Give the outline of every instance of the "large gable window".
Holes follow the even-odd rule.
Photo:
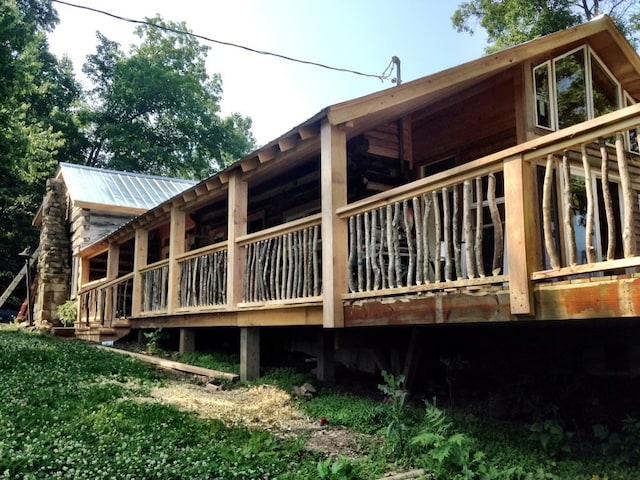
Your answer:
[[[545,129],[555,130],[567,127],[618,109],[621,105],[621,90],[619,84],[605,66],[587,46],[584,46],[536,66],[533,70],[536,105],[536,125]]]

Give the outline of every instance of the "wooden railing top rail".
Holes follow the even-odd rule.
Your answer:
[[[104,288],[108,288],[117,284],[131,279],[134,277],[134,273],[132,272],[125,275],[116,278],[104,283],[105,284],[100,287]]]
[[[246,235],[237,238],[238,245],[243,246],[254,242],[276,237],[321,224],[321,214],[316,214],[298,219],[279,225]]]
[[[80,294],[86,293],[91,290],[102,288],[103,289],[108,288],[119,283],[132,279],[134,277],[134,273],[132,272],[108,281],[106,278],[98,279],[83,285],[79,293]]]
[[[165,259],[158,261],[144,266],[139,269],[140,273],[144,273],[155,269],[163,267],[169,264],[169,259]]]
[[[374,205],[397,202],[413,197],[419,192],[439,189],[453,185],[474,177],[500,171],[504,161],[517,156],[522,156],[526,160],[533,160],[578,144],[592,141],[598,138],[606,138],[619,131],[625,131],[640,124],[640,103],[561,130],[537,138],[475,160],[448,170],[371,196],[365,199],[347,205],[337,210],[337,213],[342,219],[371,209]]]
[[[78,295],[81,295],[88,292],[89,291],[96,289],[103,286],[103,285],[107,283],[107,278],[105,277],[103,278],[91,281],[81,286],[80,291],[79,289]]]
[[[176,261],[182,261],[199,256],[210,253],[223,250],[228,248],[228,241],[224,240],[226,241],[219,242],[192,250],[176,256]]]

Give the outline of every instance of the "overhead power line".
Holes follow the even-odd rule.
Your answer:
[[[344,72],[366,77],[376,78],[382,81],[387,80],[392,77],[394,62],[393,59],[381,75],[365,73],[350,69],[330,66],[322,63],[299,59],[276,53],[260,50],[230,42],[218,40],[202,35],[196,34],[190,31],[177,29],[161,25],[145,20],[132,19],[98,9],[61,0],[52,0],[52,2],[65,5],[76,8],[90,11],[104,15],[123,21],[131,23],[150,26],[174,33],[186,35],[213,43],[242,49],[253,53],[270,56],[290,61],[340,72]]]

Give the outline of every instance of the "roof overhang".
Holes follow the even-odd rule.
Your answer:
[[[617,29],[609,17],[603,16],[581,25],[527,42],[452,68],[368,95],[327,107],[312,117],[218,173],[136,218],[116,231],[82,250],[80,256],[89,256],[106,250],[109,241],[120,241],[133,237],[135,229],[156,224],[175,207],[182,208],[196,205],[210,198],[212,191],[223,191],[232,172],[240,172],[246,177],[260,174],[263,167],[277,163],[290,162],[295,156],[320,154],[320,126],[326,121],[335,126],[347,127],[347,138],[351,138],[378,124],[383,123],[405,116],[467,88],[475,83],[526,62],[538,62],[584,43],[589,43],[599,56],[608,60],[608,66],[634,98],[640,98],[640,59],[635,51]]]

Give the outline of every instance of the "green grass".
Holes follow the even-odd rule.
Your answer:
[[[215,352],[190,352],[181,354],[176,357],[177,361],[192,365],[230,373],[239,374],[240,370],[239,358],[238,355],[228,355]]]
[[[2,329],[0,333],[0,391],[3,398],[0,404],[0,478],[30,479],[51,478],[96,479],[107,478],[188,479],[233,478],[247,479],[262,478],[301,479],[315,477],[319,457],[301,452],[301,442],[280,440],[267,433],[227,427],[219,421],[205,420],[160,403],[135,401],[154,383],[163,381],[163,376],[141,363],[76,342],[62,341],[46,336]]]
[[[138,361],[78,343],[12,329],[0,329],[0,478],[25,479],[56,478],[93,479],[109,478],[166,479],[302,479],[313,478],[349,480],[381,477],[387,471],[422,467],[433,473],[433,478],[480,480],[637,480],[640,476],[640,423],[629,419],[619,432],[608,432],[601,428],[592,434],[573,435],[549,419],[532,430],[526,425],[499,423],[488,418],[459,411],[452,413],[435,408],[404,408],[401,415],[392,416],[390,403],[339,393],[324,387],[315,398],[298,401],[310,417],[374,436],[360,446],[364,454],[359,459],[329,459],[303,451],[303,440],[282,440],[266,432],[229,427],[218,421],[206,420],[155,401],[138,401],[152,386],[165,381],[163,374]],[[271,371],[257,382],[274,384],[286,390],[313,379],[286,368]],[[224,370],[235,365],[234,359],[214,356],[197,363]],[[393,447],[380,432],[395,434]]]

